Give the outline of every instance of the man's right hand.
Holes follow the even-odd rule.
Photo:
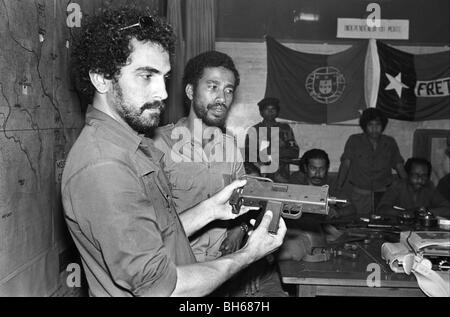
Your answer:
[[[284,237],[286,233],[286,226],[283,218],[280,218],[278,230],[276,234],[272,234],[268,232],[268,229],[273,216],[272,211],[268,210],[265,214],[258,227],[254,230],[249,233],[249,237],[246,244],[243,249],[250,254],[254,261],[256,261],[267,255],[271,253],[280,247],[283,242]]]

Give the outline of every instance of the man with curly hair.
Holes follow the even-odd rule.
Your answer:
[[[173,34],[170,26],[156,16],[145,16],[140,11],[127,8],[116,10],[107,10],[91,18],[85,26],[73,53],[77,81],[79,90],[93,99],[86,115],[86,124],[68,156],[62,179],[62,194],[66,223],[81,256],[91,296],[206,296],[240,270],[281,246],[286,229],[282,219],[277,235],[270,235],[267,230],[271,217],[270,211],[266,214],[261,225],[252,234],[244,247],[237,252],[209,262],[197,263],[190,247],[188,237],[216,219],[226,220],[236,218],[227,202],[234,189],[244,185],[246,181],[235,181],[216,194],[194,206],[179,216],[175,210],[169,185],[160,165],[163,153],[155,148],[152,140],[143,137],[157,126],[167,95],[165,81],[170,71],[170,55],[173,51]],[[252,208],[242,207],[241,214]]]
[[[375,211],[378,203],[384,193],[394,180],[391,169],[395,169],[402,180],[406,177],[406,173],[403,167],[404,160],[401,155],[397,144],[394,138],[383,134],[388,122],[388,118],[378,109],[374,108],[369,108],[364,110],[359,120],[359,124],[363,131],[363,133],[351,135],[347,141],[341,159],[341,163],[337,181],[337,191],[342,189],[347,179],[352,188],[350,200],[360,215],[369,215]]]

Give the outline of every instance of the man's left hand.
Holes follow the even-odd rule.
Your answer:
[[[234,190],[245,185],[247,181],[245,180],[235,180],[230,184],[224,187],[223,189],[207,200],[208,206],[212,210],[214,215],[214,219],[223,220],[234,219],[239,216],[251,210],[259,209],[259,207],[252,207],[242,206],[238,214],[233,214],[231,205],[228,202]]]

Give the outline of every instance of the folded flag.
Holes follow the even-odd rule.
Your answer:
[[[420,121],[446,119],[450,118],[450,51],[428,54],[415,55],[400,51],[377,40],[377,47],[380,64],[380,82],[376,107],[382,111],[387,117],[399,120],[410,121]]]
[[[360,111],[366,108],[364,93],[364,73],[365,57],[367,49],[367,42],[357,44],[342,52],[329,55],[302,53],[284,46],[268,35],[266,39],[267,49],[267,76],[265,97],[277,97],[281,103],[280,118],[296,121],[311,123],[330,123],[351,120],[359,117]]]

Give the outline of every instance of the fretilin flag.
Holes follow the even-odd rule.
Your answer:
[[[397,50],[377,40],[377,45],[380,64],[380,80],[377,103],[376,107],[385,113],[387,117],[399,120],[412,121],[437,120],[450,118],[450,51],[431,54],[414,55]]]
[[[366,108],[364,93],[364,67],[367,43],[355,45],[344,51],[336,54],[328,55],[301,53],[284,46],[267,35],[266,39],[267,47],[267,79],[265,96],[280,98],[280,118],[296,121],[312,123],[329,123],[345,121],[359,117],[361,110]]]

